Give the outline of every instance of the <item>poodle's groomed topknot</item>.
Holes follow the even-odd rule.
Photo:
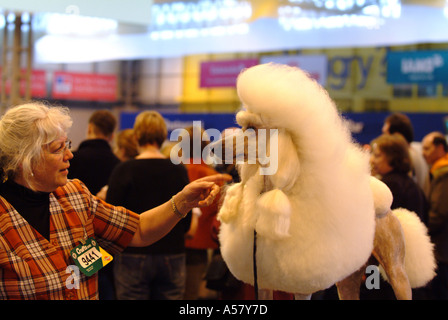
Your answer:
[[[350,132],[344,124],[334,103],[321,85],[302,70],[291,66],[269,63],[255,66],[241,72],[237,80],[237,93],[243,105],[244,111],[239,111],[258,115],[262,120],[265,126],[273,128],[284,128],[290,133],[294,142],[302,148],[300,150],[313,151],[313,153],[304,154],[305,157],[310,156],[312,161],[325,158],[332,158],[336,160],[337,154],[341,154],[343,148],[351,138]]]

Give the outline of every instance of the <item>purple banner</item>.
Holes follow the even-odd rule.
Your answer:
[[[241,59],[237,60],[216,61],[210,62],[201,62],[200,83],[200,88],[226,87],[235,87],[236,81],[239,74],[243,69],[251,67],[258,64],[258,59]]]

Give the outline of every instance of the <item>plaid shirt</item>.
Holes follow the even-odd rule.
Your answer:
[[[114,207],[102,201],[90,193],[82,182],[78,180],[71,180],[63,187],[59,188],[50,194],[50,237],[49,241],[32,228],[27,222],[4,198],[0,197],[0,299],[56,299],[61,300],[98,299],[98,287],[97,274],[88,277],[79,271],[79,276],[68,267],[74,264],[69,252],[87,237],[94,237],[103,249],[112,254],[120,252],[127,246],[136,231],[140,216],[121,207]],[[75,277],[79,282],[78,290],[74,284]]]

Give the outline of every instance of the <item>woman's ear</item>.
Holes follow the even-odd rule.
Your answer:
[[[94,125],[92,123],[88,123],[87,130],[87,132],[86,133],[88,138],[94,135]]]

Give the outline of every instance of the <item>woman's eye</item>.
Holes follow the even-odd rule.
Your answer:
[[[65,145],[63,144],[61,145],[56,147],[52,152],[53,153],[59,153],[63,150]]]

